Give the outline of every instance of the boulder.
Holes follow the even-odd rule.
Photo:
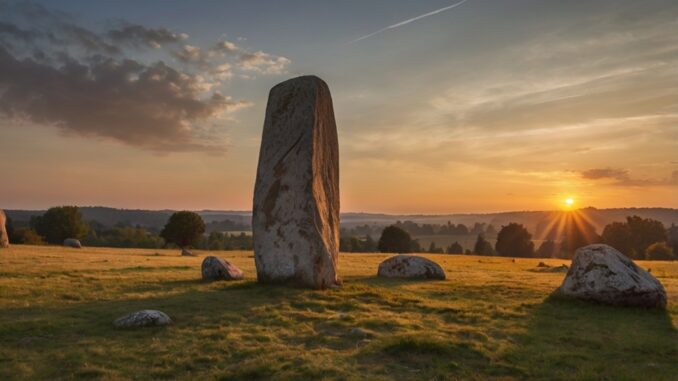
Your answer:
[[[7,219],[5,214],[3,210],[0,210],[0,248],[8,248],[9,246],[9,240],[8,235],[6,229],[6,221]]]
[[[172,324],[170,317],[163,312],[155,310],[141,310],[129,314],[116,319],[113,323],[114,326],[120,328],[144,327],[153,326],[162,326]]]
[[[79,249],[83,247],[82,246],[79,240],[71,238],[67,238],[69,239],[65,239],[62,245],[66,247],[77,248]]]
[[[266,283],[288,282],[303,287],[320,289],[339,286],[341,281],[337,273],[337,263],[339,252],[339,163],[337,134],[331,96],[327,85],[320,78],[313,76],[303,76],[280,83],[271,89],[268,101],[259,158],[254,194],[252,226],[256,269],[258,281]]]
[[[613,305],[621,306],[655,308],[665,308],[667,301],[666,291],[660,282],[652,275],[638,266],[630,259],[612,247],[604,244],[595,244],[580,248],[576,251],[569,270],[561,286],[555,291],[554,295],[593,301]]]
[[[195,254],[186,248],[182,248],[181,255],[182,256],[196,256]]]
[[[203,260],[201,268],[202,279],[207,281],[220,280],[238,280],[243,279],[243,272],[236,266],[221,258],[213,256],[208,256]]]
[[[425,279],[433,279],[442,280],[446,279],[445,273],[441,266],[431,260],[423,257],[411,255],[396,255],[385,260],[379,265],[377,274],[379,277],[396,278]]]

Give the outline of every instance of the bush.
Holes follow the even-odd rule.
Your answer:
[[[476,241],[473,251],[476,255],[491,256],[495,254],[495,252],[490,243],[486,240],[482,234],[479,234]]]
[[[448,247],[446,251],[447,251],[448,254],[463,254],[464,252],[464,250],[462,246],[456,241]]]
[[[70,238],[80,239],[86,236],[88,232],[88,226],[83,220],[81,214],[76,206],[63,206],[61,207],[53,207],[46,211],[44,215],[32,217],[30,223],[31,228],[46,240],[49,244],[62,244],[65,239]]]
[[[20,228],[16,229],[13,235],[14,243],[20,244],[33,245],[44,245],[45,243],[42,236],[41,236],[34,230],[30,228]]]
[[[666,242],[658,242],[651,245],[646,249],[645,254],[645,258],[649,260],[672,260],[676,259],[675,253],[674,253],[672,247],[668,246]]]
[[[498,234],[496,246],[496,250],[500,256],[513,257],[534,257],[534,245],[531,239],[531,235],[523,225],[515,223],[511,223],[503,227]]]
[[[402,229],[392,224],[384,229],[378,243],[378,249],[380,252],[401,253],[408,253],[412,251],[412,240],[409,234]]]
[[[173,243],[182,248],[197,244],[205,231],[205,224],[201,217],[196,213],[188,211],[181,211],[173,213],[170,217],[167,223],[159,235],[168,243]]]

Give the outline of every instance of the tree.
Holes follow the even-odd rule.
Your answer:
[[[661,222],[653,219],[644,219],[638,216],[628,216],[625,223],[615,222],[606,226],[603,231],[602,241],[618,250],[633,259],[643,259],[646,249],[655,242],[667,242],[667,232]]]
[[[664,242],[658,242],[651,245],[646,249],[645,254],[645,258],[649,260],[672,260],[677,259],[671,247]]]
[[[494,248],[493,250],[491,243],[486,240],[482,234],[479,234],[477,238],[476,242],[474,246],[473,252],[478,255],[490,256],[494,255]]]
[[[181,248],[184,248],[196,244],[200,239],[205,231],[205,224],[201,217],[196,213],[188,211],[182,211],[173,213],[167,223],[160,233],[160,236],[165,239],[166,242],[175,244]]]
[[[447,249],[447,253],[450,254],[463,254],[464,252],[464,250],[462,246],[456,241],[450,245]]]
[[[378,243],[378,249],[380,252],[403,253],[409,253],[412,249],[412,240],[410,235],[404,230],[394,225],[392,225],[385,228],[384,229]]]
[[[431,241],[428,252],[431,253],[443,253],[443,252],[442,248],[438,248],[435,243],[434,241]]]
[[[365,249],[365,252],[376,252],[377,250],[377,244],[374,240],[371,235],[367,234],[364,245]]]
[[[531,235],[523,225],[515,223],[510,223],[507,225],[502,227],[498,234],[496,246],[495,245],[496,250],[500,256],[515,257],[534,257],[534,245],[531,239]]]
[[[62,244],[65,239],[70,238],[80,239],[86,236],[88,232],[88,225],[83,221],[82,216],[79,210],[76,206],[64,206],[60,207],[54,207],[49,209],[41,216],[35,216],[31,218],[30,225],[39,235],[43,236],[48,243],[53,244]]]
[[[536,257],[541,258],[549,258],[556,257],[557,253],[557,247],[556,243],[552,240],[546,240],[540,245],[535,254]]]

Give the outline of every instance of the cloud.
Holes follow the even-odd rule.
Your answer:
[[[221,41],[207,50],[192,44],[175,45],[189,38],[186,34],[175,32],[163,27],[154,28],[118,21],[101,31],[86,28],[72,16],[30,3],[11,4],[0,1],[0,117],[12,120],[17,127],[27,122],[58,129],[65,134],[100,139],[110,139],[132,146],[157,152],[188,151],[220,152],[224,150],[223,135],[212,121],[235,122],[230,114],[253,105],[251,101],[241,100],[222,94],[224,81],[234,76],[234,70],[255,71],[267,74],[280,74],[290,62],[287,58],[276,56],[260,51],[253,53],[228,41]],[[146,61],[131,56],[137,52],[152,49],[156,61]],[[179,68],[172,65],[172,58],[180,62]]]
[[[635,187],[650,186],[661,186],[678,185],[678,171],[673,171],[670,177],[666,179],[636,179],[631,177],[628,170],[615,168],[594,168],[580,172],[582,178],[590,180],[612,180],[612,185],[621,186],[631,186]]]
[[[125,43],[137,47],[143,46],[158,49],[166,44],[170,44],[179,42],[188,38],[188,35],[184,33],[175,33],[165,28],[149,28],[139,25],[124,23],[122,25],[107,32],[107,36],[113,41],[117,43]]]
[[[241,55],[238,61],[238,66],[244,70],[254,71],[266,74],[283,74],[286,67],[291,61],[288,58],[280,56],[274,56],[262,51],[257,51],[252,53],[245,53]]]

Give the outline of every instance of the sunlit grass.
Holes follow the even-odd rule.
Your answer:
[[[615,379],[672,379],[678,371],[678,335],[674,327],[678,319],[678,262],[638,262],[661,280],[669,294],[669,312],[625,309],[583,303],[545,300],[550,292],[559,285],[564,274],[532,272],[540,260],[556,266],[568,261],[444,255],[426,255],[440,263],[449,276],[447,281],[411,282],[378,279],[374,276],[378,265],[387,255],[343,254],[339,265],[346,284],[339,290],[318,291],[257,285],[251,252],[218,252],[245,271],[245,281],[208,283],[200,281],[200,258],[180,257],[178,250],[70,249],[47,247],[16,246],[0,252],[0,379],[211,379],[234,380],[272,379],[400,379]],[[122,314],[144,308],[159,309],[169,314],[176,323],[168,328],[115,330],[110,322]]]

